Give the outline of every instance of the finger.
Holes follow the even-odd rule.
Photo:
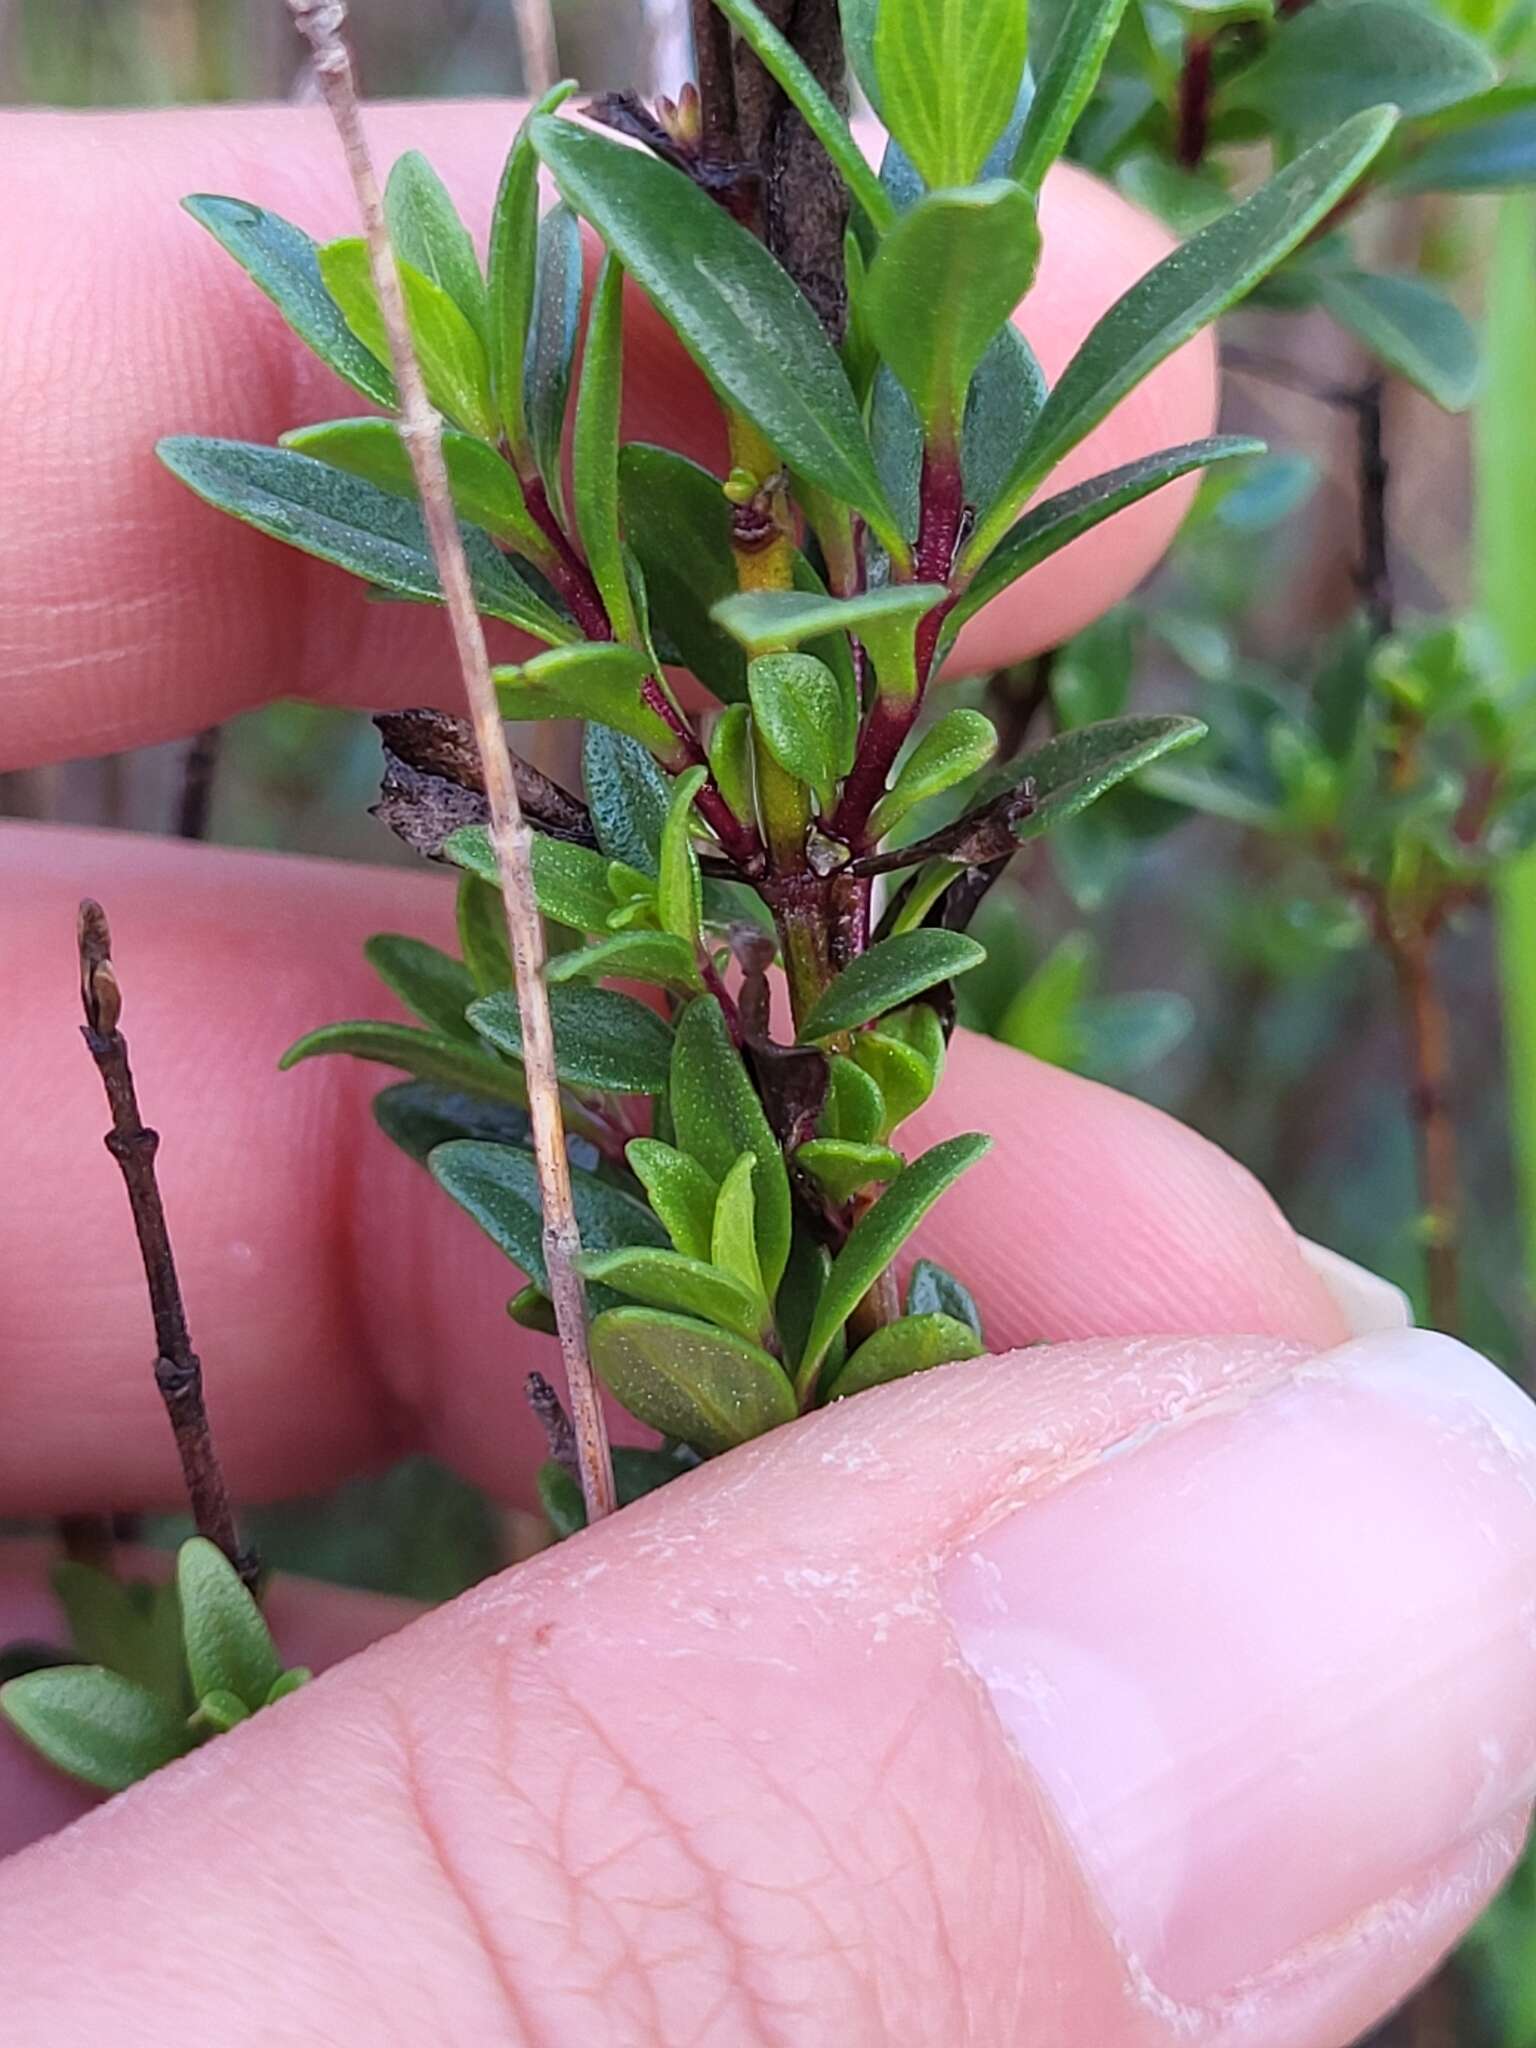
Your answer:
[[[0,768],[118,749],[186,733],[274,696],[295,695],[376,706],[458,700],[443,622],[425,610],[369,604],[358,583],[243,528],[194,499],[154,459],[154,441],[170,432],[206,433],[267,442],[296,424],[358,411],[361,405],[290,336],[277,313],[177,203],[188,190],[222,190],[270,205],[323,237],[350,231],[354,217],[336,145],[321,109],[226,108],[148,117],[11,114],[0,196],[9,231],[0,241],[0,352],[7,364],[7,485],[0,537],[8,567],[0,600]],[[1047,252],[1023,321],[1048,372],[1058,369],[1097,314],[1168,246],[1160,228],[1080,172],[1062,169],[1047,188]],[[1125,593],[1162,551],[1188,489],[1151,498],[1037,572],[970,632],[964,658],[1017,657],[1060,638]],[[481,234],[518,109],[504,103],[374,107],[368,124],[381,159],[415,145],[429,153]],[[627,431],[721,462],[718,409],[656,315],[641,309],[630,346]],[[1074,475],[1207,433],[1213,409],[1214,355],[1202,340],[1157,372],[1074,459]]]
[[[0,1121],[0,1500],[13,1514],[176,1501],[177,1473],[149,1374],[150,1331],[123,1187],[101,1144],[105,1106],[80,1041],[72,917],[83,892],[106,899],[144,1115],[162,1132],[159,1173],[215,1421],[239,1498],[297,1494],[412,1447],[431,1449],[504,1497],[524,1485],[540,1450],[520,1393],[520,1374],[550,1347],[507,1323],[503,1305],[519,1278],[454,1205],[376,1132],[367,1105],[387,1073],[336,1059],[277,1074],[280,1052],[318,1022],[392,1012],[359,951],[368,933],[391,928],[452,944],[452,890],[445,879],[98,835],[18,828],[0,834],[0,946],[13,1072],[27,1075],[26,1110]],[[1203,1139],[1132,1100],[962,1034],[925,1135],[980,1128],[997,1137],[993,1155],[941,1205],[920,1242],[977,1288],[993,1343],[1141,1331],[1273,1333],[1332,1343],[1344,1326],[1281,1216],[1252,1179]]]
[[[1536,1654],[1527,1601],[1536,1555],[1536,1415],[1496,1370],[1446,1338],[1402,1331],[1319,1356],[1268,1341],[1102,1343],[946,1370],[830,1410],[730,1457],[415,1626],[0,1872],[8,2012],[17,2037],[54,2044],[373,2042],[386,2024],[403,2039],[655,2048],[671,2043],[1003,2048],[1341,2047],[1438,1959],[1512,1863],[1536,1774]]]

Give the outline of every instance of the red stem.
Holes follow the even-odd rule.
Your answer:
[[[1192,38],[1187,46],[1183,68],[1179,79],[1176,153],[1179,164],[1188,169],[1198,168],[1204,157],[1208,141],[1212,79],[1212,41],[1207,38]]]

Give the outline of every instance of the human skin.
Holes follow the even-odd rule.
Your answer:
[[[935,1212],[922,1243],[974,1283],[999,1356],[859,1397],[735,1454],[424,1620],[289,1586],[278,1626],[315,1661],[397,1629],[296,1697],[0,1868],[0,1971],[9,2030],[57,2048],[434,2041],[560,2048],[949,2048],[1338,2048],[1430,1966],[1496,1886],[1521,1842],[1536,1763],[1532,1410],[1492,1369],[1447,1340],[1389,1328],[1340,1349],[1345,1319],[1264,1191],[1211,1145],[1139,1103],[965,1036],[916,1139],[984,1126],[997,1149]],[[521,1502],[538,1452],[517,1388],[538,1341],[506,1324],[506,1265],[370,1126],[371,1074],[334,1062],[278,1078],[275,1056],[302,1028],[377,1005],[358,944],[379,927],[442,936],[452,916],[442,879],[16,826],[0,831],[0,948],[12,1106],[0,1134],[0,1511],[30,1515],[175,1502],[175,1462],[146,1368],[147,1324],[120,1187],[100,1146],[101,1103],[76,1035],[72,907],[87,889],[109,904],[145,1110],[164,1132],[163,1182],[226,1463],[242,1500],[316,1488],[418,1447]],[[0,766],[162,739],[292,690],[346,702],[452,701],[441,620],[367,607],[355,585],[213,515],[155,470],[149,445],[164,430],[270,437],[298,420],[352,408],[173,202],[191,188],[262,198],[324,233],[349,221],[329,138],[313,116],[272,111],[127,119],[10,118],[1,155],[0,322],[11,487],[0,510]],[[1049,371],[1160,246],[1156,229],[1074,172],[1050,188],[1046,262],[1024,322]],[[1157,556],[1179,507],[1167,492],[1042,569],[984,619],[984,658],[1020,657],[1114,602]],[[379,153],[419,144],[482,220],[512,115],[503,106],[377,110]],[[1204,342],[1180,355],[1094,436],[1093,468],[1208,430],[1213,362]],[[697,380],[637,308],[628,367],[633,430],[709,453]],[[62,1821],[78,1802],[13,1749],[0,1753],[0,1825],[13,1845]],[[40,1627],[35,1552],[0,1568],[0,1629]]]

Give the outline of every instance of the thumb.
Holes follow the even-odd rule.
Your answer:
[[[1491,1367],[1446,1338],[1395,1330],[1319,1355],[1269,1339],[1119,1340],[1015,1354],[860,1396],[733,1455],[417,1624],[4,1869],[6,2011],[14,2037],[69,2048],[420,2041],[611,2048],[1083,2048],[1150,2048],[1193,2040],[1226,2048],[1338,2048],[1397,1998],[1465,1926],[1517,1853],[1536,1766],[1536,1652],[1528,1597],[1536,1555],[1536,1410]]]

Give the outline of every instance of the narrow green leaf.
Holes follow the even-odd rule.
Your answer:
[[[525,1104],[526,1094],[521,1073],[473,1046],[434,1033],[384,1021],[362,1020],[328,1025],[303,1036],[281,1056],[279,1069],[286,1071],[308,1059],[328,1055],[346,1055],[397,1068],[420,1078],[497,1100]]]
[[[895,782],[873,812],[869,827],[876,838],[885,837],[916,805],[950,789],[981,770],[997,751],[998,735],[990,720],[981,712],[961,708],[946,713],[922,735],[898,771]]]
[[[692,837],[696,828],[693,812],[695,799],[709,777],[706,768],[695,767],[676,778],[660,848],[656,903],[662,930],[682,940],[691,951],[701,943],[702,901],[702,876]]]
[[[426,943],[406,935],[375,934],[366,941],[363,954],[380,978],[420,1020],[441,1035],[475,1045],[475,1034],[465,1021],[465,1010],[479,992],[472,975],[457,959]]]
[[[1418,278],[1351,272],[1321,271],[1317,280],[1318,298],[1333,317],[1363,340],[1388,368],[1409,380],[1448,412],[1464,411],[1476,394],[1481,365],[1477,336],[1457,306],[1440,290]]]
[[[562,456],[565,421],[582,303],[583,271],[580,226],[574,210],[562,203],[552,208],[538,223],[533,309],[525,346],[524,373],[524,412],[536,466],[557,514],[564,511]]]
[[[822,659],[831,651],[826,642],[844,633],[859,638],[871,655],[883,687],[909,695],[916,690],[914,642],[921,617],[948,596],[944,587],[936,584],[889,584],[851,598],[837,599],[815,590],[746,592],[714,606],[713,617],[754,656],[797,649],[812,641]]]
[[[642,744],[609,727],[589,722],[583,735],[583,781],[594,830],[604,854],[652,877],[658,873],[660,844],[670,800],[669,784],[649,752]]]
[[[1124,11],[1127,0],[1069,0],[1059,19],[1050,55],[1028,111],[1012,166],[1012,175],[1032,193],[1038,193],[1049,168],[1061,156],[1080,115],[1090,99]]]
[[[484,440],[495,441],[498,429],[484,344],[468,318],[441,287],[402,259],[398,266],[410,328],[429,396],[441,412]],[[375,295],[367,243],[352,236],[326,245],[319,251],[320,274],[354,333],[375,354],[388,351],[387,329]]]
[[[103,1791],[120,1792],[186,1752],[194,1742],[182,1715],[156,1694],[132,1680],[97,1666],[68,1665],[29,1673],[0,1686],[0,1711],[26,1741],[57,1769]]]
[[[529,444],[524,388],[525,362],[533,316],[538,238],[538,160],[528,135],[526,118],[515,137],[503,170],[491,221],[487,267],[487,342],[493,389],[510,446],[521,459]],[[564,81],[538,102],[534,111],[551,112],[575,89],[571,81]]]
[[[280,311],[294,332],[318,357],[362,395],[382,407],[393,411],[399,402],[387,361],[377,357],[355,336],[327,288],[320,271],[318,246],[306,233],[280,217],[246,201],[210,194],[193,194],[182,201],[185,210],[218,240]]]
[[[956,444],[972,379],[992,343],[1030,287],[1039,257],[1040,236],[1033,202],[1020,186],[1008,180],[993,180],[961,190],[932,192],[909,209],[883,241],[870,269],[861,308],[877,348],[911,397],[928,436],[944,445]]]
[[[632,443],[620,449],[619,491],[627,544],[643,575],[653,626],[664,659],[676,659],[724,703],[740,702],[746,695],[745,663],[739,647],[711,618],[712,607],[735,592],[739,584],[731,544],[731,509],[718,478],[673,450]]]
[[[659,308],[718,392],[753,421],[792,468],[861,513],[889,551],[904,560],[906,551],[881,491],[858,409],[845,373],[810,304],[761,243],[693,182],[669,166],[558,118],[542,117],[532,123],[533,141],[568,201],[584,215]]]
[[[930,187],[965,185],[975,178],[1013,113],[1025,64],[1028,20],[1025,0],[880,0],[873,31],[873,64],[879,81],[881,116]]]
[[[788,1255],[791,1231],[790,1191],[782,1151],[728,1031],[718,1001],[706,995],[688,1005],[677,1020],[669,1100],[678,1146],[697,1160],[714,1181],[721,1184],[742,1152],[751,1152],[756,1160],[757,1241],[765,1288],[770,1297],[776,1292]]]
[[[827,1098],[818,1125],[817,1136],[866,1144],[873,1144],[884,1131],[885,1101],[874,1078],[848,1056],[839,1054],[830,1058]]]
[[[609,882],[610,863],[604,855],[584,847],[535,833],[531,853],[531,869],[540,914],[554,922],[583,933],[604,933],[616,904]],[[462,827],[444,842],[442,854],[499,892],[499,865],[486,826]],[[493,985],[506,989],[514,984],[510,977]]]
[[[383,1133],[412,1159],[423,1166],[434,1147],[460,1137],[520,1144],[529,1142],[530,1125],[526,1110],[514,1104],[495,1101],[436,1083],[415,1080],[391,1084],[372,1097],[371,1112]]]
[[[51,1569],[50,1582],[68,1623],[70,1644],[80,1662],[103,1666],[146,1687],[178,1708],[185,1703],[186,1684],[178,1602],[174,1585],[120,1579],[101,1569],[63,1558]]]
[[[649,1307],[698,1318],[758,1345],[766,1335],[766,1305],[721,1266],[660,1249],[632,1248],[604,1254],[584,1254],[578,1262],[585,1277]]]
[[[1093,999],[1082,1007],[1077,1022],[1079,1045],[1077,1071],[1110,1085],[1123,1085],[1140,1077],[1168,1057],[1191,1033],[1197,1016],[1190,999],[1176,992],[1149,990]]]
[[[752,715],[764,745],[786,773],[815,791],[824,816],[833,808],[837,784],[851,769],[857,742],[857,707],[830,668],[811,654],[798,652],[759,655],[749,663],[748,676]]]
[[[159,459],[201,498],[275,538],[347,570],[379,588],[422,601],[441,602],[440,584],[417,506],[375,486],[292,450],[194,437],[171,437],[158,443]],[[559,616],[522,580],[486,535],[466,526],[463,530],[478,610],[517,626],[549,644],[567,643],[579,637],[571,623]]]
[[[724,1452],[796,1417],[796,1401],[786,1374],[771,1355],[757,1346],[693,1319],[648,1308],[621,1308],[596,1317],[590,1331],[592,1362],[603,1382],[629,1412],[664,1435],[690,1444],[706,1454]]]
[[[1515,190],[1536,184],[1536,106],[1521,104],[1496,117],[1455,126],[1431,139],[1388,174],[1384,181],[1395,194],[1424,191],[1489,192]]]
[[[257,1603],[221,1551],[206,1538],[194,1537],[183,1543],[178,1553],[176,1570],[186,1662],[195,1697],[223,1690],[232,1694],[251,1712],[262,1706],[283,1668]]]
[[[442,434],[442,449],[456,508],[462,519],[508,542],[538,560],[548,557],[548,544],[528,514],[517,475],[495,450],[473,436],[448,427]],[[331,422],[290,431],[282,437],[281,446],[324,462],[415,503],[418,495],[409,456],[396,423],[378,419],[358,419]]]
[[[626,1158],[678,1252],[693,1261],[708,1262],[711,1254],[714,1210],[719,1186],[694,1157],[654,1138],[633,1139],[626,1148]]]
[[[641,685],[650,668],[649,657],[640,649],[608,640],[552,648],[524,664],[495,668],[493,675],[504,715],[513,720],[574,719],[605,724],[663,755],[675,750],[676,739],[662,719],[642,700]]]
[[[1044,376],[1031,348],[1018,328],[1009,322],[996,334],[975,372],[966,401],[961,442],[962,470],[966,501],[980,518],[990,510],[1048,395]]]
[[[639,1001],[620,992],[577,982],[548,988],[559,1078],[570,1085],[623,1094],[659,1094],[667,1087],[673,1035],[666,1021]],[[476,1030],[495,1049],[516,1059],[522,1056],[522,1022],[515,993],[508,991],[485,996],[470,1006],[469,1017]]]
[[[1084,810],[1108,790],[1173,751],[1199,740],[1207,730],[1199,721],[1172,715],[1123,718],[1080,728],[1058,735],[1028,754],[1013,761],[988,786],[988,794],[1032,783],[1035,797],[1034,809],[1014,826],[1015,837],[1025,843]]]
[[[509,1145],[462,1140],[437,1147],[428,1163],[434,1178],[533,1283],[547,1292],[548,1278],[542,1243],[542,1213],[537,1164],[533,1152]],[[662,1247],[666,1242],[662,1226],[643,1203],[595,1175],[573,1165],[571,1173],[573,1203],[584,1249],[593,1253],[636,1245]]]
[[[1003,492],[965,550],[961,565],[972,573],[996,545],[1043,478],[1134,388],[1163,360],[1247,292],[1282,261],[1333,208],[1383,147],[1396,118],[1393,108],[1383,107],[1360,113],[1289,163],[1248,199],[1199,233],[1150,271],[1102,317],[1055,384]]]
[[[751,712],[746,704],[731,704],[721,713],[710,732],[707,749],[710,771],[718,789],[735,815],[745,822],[755,818],[755,788]]]
[[[1495,84],[1497,71],[1481,45],[1443,19],[1405,0],[1315,0],[1313,5],[1278,22],[1259,62],[1240,71],[1220,97],[1219,107],[1255,109],[1280,128],[1306,136],[1326,133],[1363,110],[1391,102],[1405,115],[1422,115],[1449,106]]]
[[[751,1152],[744,1152],[734,1163],[721,1184],[713,1216],[710,1253],[712,1264],[727,1274],[766,1312],[766,1296],[756,1242],[756,1207],[754,1189],[756,1161]],[[760,1329],[746,1334],[761,1335]]]
[[[465,870],[460,877],[456,901],[456,919],[461,957],[478,994],[513,986],[515,978],[508,937],[505,909],[498,885],[490,883],[480,875]]]
[[[951,1273],[932,1260],[919,1259],[914,1265],[909,1277],[906,1298],[906,1311],[909,1316],[941,1314],[967,1326],[979,1341],[982,1337],[982,1325],[979,1311],[971,1292]]]
[[[814,1391],[817,1375],[835,1336],[932,1207],[963,1173],[991,1149],[992,1139],[977,1133],[942,1141],[911,1164],[856,1224],[834,1261],[808,1337],[797,1379],[797,1389],[803,1401]]]
[[[907,1316],[878,1330],[856,1349],[833,1378],[825,1398],[834,1401],[945,1364],[973,1359],[981,1355],[982,1345],[975,1332],[965,1322],[940,1312]]]
[[[617,639],[633,643],[639,639],[638,621],[630,590],[620,525],[619,448],[623,329],[623,271],[611,254],[604,259],[593,292],[586,333],[572,441],[572,498],[577,527],[592,573]]]
[[[442,180],[423,155],[414,149],[399,157],[388,176],[384,198],[387,223],[397,256],[435,283],[462,312],[484,344],[490,339],[486,289],[473,243]]]
[[[645,983],[690,996],[701,992],[703,985],[692,947],[670,931],[621,931],[593,945],[579,947],[550,959],[545,976],[551,986],[578,980],[619,980]]]
[[[888,1138],[902,1123],[932,1097],[938,1077],[916,1049],[884,1032],[869,1031],[856,1034],[851,1057],[874,1081],[882,1095],[883,1123],[874,1135],[881,1140]]]
[[[927,929],[879,941],[849,964],[813,1006],[801,1025],[801,1038],[805,1043],[847,1032],[907,1002],[919,994],[982,963],[986,949],[964,934]]]
[[[893,1182],[903,1169],[902,1156],[888,1147],[838,1138],[816,1138],[803,1143],[795,1153],[796,1163],[816,1181],[834,1204],[844,1205],[869,1186]]]

